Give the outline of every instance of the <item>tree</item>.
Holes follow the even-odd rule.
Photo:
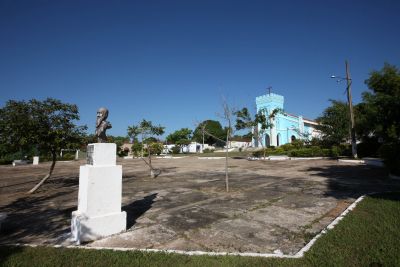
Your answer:
[[[52,174],[57,160],[57,155],[62,148],[79,148],[84,139],[84,131],[88,128],[85,126],[76,126],[75,121],[79,120],[79,114],[77,105],[64,103],[56,99],[48,98],[43,101],[33,99],[27,102],[23,101],[15,101],[11,100],[7,102],[5,107],[0,110],[0,123],[1,131],[0,138],[2,143],[12,150],[19,146],[25,148],[32,145],[36,147],[42,153],[47,153],[51,154],[52,162],[48,174],[33,188],[28,192],[32,193],[38,189]]]
[[[275,116],[279,113],[283,111],[279,109],[274,109],[267,117],[267,110],[261,108],[252,119],[250,113],[246,107],[242,108],[242,109],[235,112],[236,118],[236,123],[235,128],[238,130],[245,130],[243,129],[253,130],[247,135],[251,134],[251,137],[256,139],[262,146],[263,150],[263,154],[264,160],[266,155],[266,151],[263,139],[268,129],[273,128],[273,121]]]
[[[206,120],[198,124],[193,134],[193,140],[194,140],[199,143],[203,143],[203,137],[204,139],[204,143],[211,145],[223,146],[224,142],[219,141],[222,139],[223,141],[225,134],[225,132],[220,123],[220,122],[213,120]],[[205,135],[204,132],[207,132],[212,135]]]
[[[156,138],[153,136],[159,136],[163,134],[165,127],[160,126],[154,126],[151,121],[148,121],[144,119],[138,124],[140,125],[135,125],[128,127],[128,136],[134,140],[138,140],[138,136],[141,136],[142,148],[141,159],[149,166],[150,172],[150,176],[153,178],[157,177],[160,173],[160,171],[153,168],[151,155],[155,152],[151,150],[157,147],[151,144],[155,143],[153,138]],[[146,147],[148,156],[148,162],[143,157],[144,155],[143,150]]]
[[[129,141],[129,139],[128,137],[120,136],[116,136],[108,135],[107,138],[108,138],[107,142],[110,143],[115,143],[117,148],[117,150],[116,152],[118,156],[123,157],[121,156],[126,156],[128,151],[123,150],[122,148],[123,144]]]
[[[166,137],[167,142],[170,144],[175,144],[181,151],[182,147],[188,146],[191,142],[192,136],[192,130],[191,130],[187,128],[181,128],[181,129],[174,132],[170,134]],[[177,148],[174,150],[177,151]]]
[[[363,96],[365,116],[365,121],[369,123],[363,123],[363,132],[372,134],[383,139],[385,141],[399,141],[400,135],[400,70],[395,66],[385,63],[383,68],[379,71],[372,71],[369,78],[365,82],[371,91],[372,92],[364,92]]]
[[[178,141],[183,140],[191,140],[192,136],[192,130],[191,130],[188,128],[181,128],[181,129],[174,132],[170,134],[166,137],[167,142],[170,144],[176,144]]]
[[[315,120],[320,124],[316,126],[317,130],[321,131],[321,137],[324,143],[329,146],[334,145],[338,145],[344,141],[348,139],[349,135],[350,128],[349,117],[349,112],[347,104],[341,101],[335,100],[330,100],[331,106],[325,109],[322,115]]]
[[[220,116],[225,120],[226,124],[225,131],[226,137],[225,146],[226,150],[225,163],[225,178],[226,192],[229,192],[229,183],[228,164],[228,160],[229,144],[229,140],[231,136],[234,132],[232,125],[233,117],[235,113],[234,109],[230,107],[226,100],[223,98],[222,106],[223,110],[223,112]]]
[[[221,144],[225,144],[226,151],[225,162],[225,184],[226,192],[229,192],[229,182],[228,163],[228,159],[229,139],[233,133],[232,123],[234,114],[234,110],[229,106],[224,98],[222,103],[223,113],[219,115],[227,124],[224,131],[221,125],[218,121],[207,120],[197,125],[194,136],[197,142],[200,138],[205,142],[206,138],[210,142],[214,142]]]

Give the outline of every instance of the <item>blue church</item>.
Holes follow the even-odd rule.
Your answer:
[[[318,123],[312,120],[304,118],[300,115],[294,115],[284,112],[278,113],[272,121],[273,127],[266,130],[260,138],[253,138],[253,147],[259,147],[263,146],[267,147],[272,146],[278,146],[289,143],[297,139],[306,139],[310,140],[314,137],[318,137],[320,132],[314,128]],[[257,112],[264,112],[267,117],[276,109],[284,110],[284,96],[272,93],[266,93],[268,94],[256,97],[256,102]],[[259,128],[254,130],[260,132]]]

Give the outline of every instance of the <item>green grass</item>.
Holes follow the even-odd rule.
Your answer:
[[[129,252],[114,252],[110,250],[89,250],[41,247],[37,248],[23,247],[0,247],[0,266],[7,266],[400,266],[400,193],[392,193],[379,196],[366,198],[332,230],[320,238],[303,258],[296,259],[257,258],[233,256],[189,256],[173,254],[159,253]]]

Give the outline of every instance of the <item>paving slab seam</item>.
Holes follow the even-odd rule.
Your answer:
[[[132,251],[147,252],[180,254],[185,255],[193,256],[197,255],[199,256],[203,255],[214,256],[234,256],[253,257],[276,258],[302,258],[307,251],[309,251],[316,241],[330,230],[334,229],[335,226],[351,211],[368,195],[373,195],[379,193],[385,193],[383,192],[374,192],[363,195],[358,198],[326,227],[294,255],[287,255],[279,252],[275,253],[264,253],[242,252],[219,252],[197,251],[172,250],[154,249],[123,248],[113,247],[94,247],[74,245],[47,245],[25,244],[17,243],[12,246],[40,247],[68,248],[76,248],[94,250],[102,250],[125,251]]]

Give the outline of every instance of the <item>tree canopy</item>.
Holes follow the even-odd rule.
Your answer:
[[[372,71],[369,78],[365,82],[370,90],[372,92],[364,92],[363,97],[365,114],[367,123],[364,126],[364,132],[368,131],[388,141],[393,140],[398,140],[400,136],[400,72],[398,68],[385,62],[383,69],[376,71]]]
[[[2,144],[2,153],[12,152],[20,148],[27,149],[33,146],[43,155],[50,153],[53,161],[48,174],[39,184],[40,186],[46,179],[50,177],[54,168],[58,153],[61,149],[70,148],[79,148],[84,141],[84,136],[87,126],[76,126],[75,121],[79,120],[79,114],[77,106],[73,104],[62,103],[59,99],[48,98],[42,101],[34,99],[27,101],[19,101],[9,100],[6,104],[0,111],[0,141]]]
[[[222,127],[219,121],[211,120],[206,120],[202,122],[196,127],[196,128],[193,134],[193,138],[196,142],[201,143],[203,142],[203,129],[209,133],[220,139],[224,140],[226,133],[224,129]],[[204,143],[208,144],[209,145],[217,144],[218,146],[222,146],[221,141],[209,135],[205,134],[204,135]]]
[[[142,149],[141,157],[144,162],[149,166],[150,172],[150,176],[153,178],[157,177],[160,173],[160,170],[153,169],[151,155],[154,154],[158,154],[162,152],[163,146],[156,141],[158,140],[154,137],[164,134],[165,127],[160,125],[156,126],[150,121],[144,119],[137,125],[133,125],[128,128],[128,136],[134,141],[134,145],[131,147],[135,150],[139,148]],[[144,155],[143,150],[146,146],[148,157],[148,162],[143,157]],[[138,139],[139,135],[141,138],[141,144],[142,145],[138,146]]]
[[[56,154],[61,148],[75,148],[79,147],[83,140],[86,126],[76,126],[75,121],[79,120],[79,113],[76,105],[63,103],[59,100],[49,98],[43,101],[33,99],[27,102],[10,100],[6,104],[0,111],[0,125],[1,129],[0,136],[1,143],[7,147],[7,151],[14,151],[21,147],[26,148],[33,145],[42,153],[49,153]]]
[[[316,127],[320,132],[321,130],[322,138],[326,143],[328,145],[337,145],[349,138],[349,131],[350,127],[349,116],[349,112],[348,105],[344,102],[336,100],[330,100],[331,106],[325,109],[322,115],[315,120],[320,124]]]
[[[181,129],[174,132],[170,134],[166,137],[167,142],[171,144],[184,143],[186,139],[186,141],[190,141],[192,137],[192,130],[191,130],[187,128],[181,128]]]

